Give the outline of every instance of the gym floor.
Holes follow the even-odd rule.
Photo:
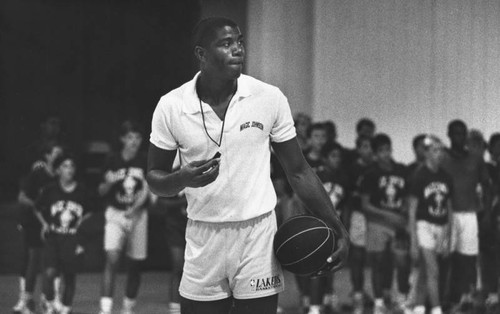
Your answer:
[[[166,283],[168,280],[169,272],[146,272],[143,276],[142,284],[136,310],[136,314],[153,314],[168,313],[168,287]],[[84,273],[77,276],[77,289],[74,302],[74,314],[83,314],[98,313],[101,273]],[[13,305],[17,302],[18,292],[18,280],[16,276],[12,275],[4,275],[0,277],[0,313],[10,313]],[[299,303],[300,299],[294,277],[289,273],[285,273],[285,279],[286,291],[280,294],[279,303],[286,314],[300,314]],[[347,270],[341,270],[336,277],[335,286],[340,297],[341,303],[347,302],[350,289],[349,274]],[[124,279],[124,275],[119,275],[116,287],[116,313],[119,313],[119,308],[123,294]],[[39,294],[39,289],[37,289],[37,297]]]

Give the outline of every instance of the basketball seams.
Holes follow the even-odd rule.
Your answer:
[[[330,228],[326,227],[311,227],[313,228],[306,229],[298,233],[297,233],[290,237],[285,240],[276,250],[276,254],[278,254],[278,253],[283,246],[296,237],[300,236],[300,235],[309,231],[324,229],[328,230]],[[328,235],[329,237],[329,234]],[[328,237],[327,238],[328,240]]]
[[[298,275],[303,275],[312,274],[326,265],[327,255],[330,255],[333,248],[328,241],[335,242],[335,233],[322,219],[305,214],[307,215],[298,215],[290,218],[284,222],[278,229],[274,239],[274,252],[280,263],[284,268]],[[328,235],[325,239],[322,230],[327,230]],[[320,261],[323,266],[318,266]]]
[[[281,265],[285,266],[289,266],[300,262],[306,259],[312,255],[316,252],[323,247],[323,246],[330,238],[331,236],[329,231],[326,239],[314,250],[307,255],[298,260],[295,261],[290,263],[284,263]],[[318,227],[320,228],[311,228],[314,229],[322,229],[322,227]],[[307,231],[306,229],[304,232]],[[309,228],[308,230],[310,230]]]

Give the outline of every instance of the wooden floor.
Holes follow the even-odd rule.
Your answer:
[[[168,288],[167,284],[169,272],[148,272],[144,274],[136,311],[137,314],[153,314],[168,313],[167,308],[168,298],[167,300]],[[77,289],[74,304],[74,314],[93,314],[98,313],[100,285],[101,275],[97,273],[80,274],[77,278]],[[17,277],[10,275],[0,276],[0,313],[11,313],[11,308],[17,302],[18,281]],[[279,302],[280,306],[284,309],[286,314],[300,314],[298,307],[300,299],[294,277],[289,273],[285,273],[285,280],[286,291],[280,294]],[[349,281],[347,270],[341,270],[336,277],[335,286],[342,302],[346,302],[351,288]],[[117,280],[116,299],[117,304],[120,305],[123,294],[124,280],[124,276],[120,275]],[[114,313],[119,313],[119,306],[118,306]],[[36,295],[39,294],[38,288]]]

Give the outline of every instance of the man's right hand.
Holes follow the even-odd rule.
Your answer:
[[[218,177],[219,173],[219,167],[220,161],[219,157],[214,159],[206,160],[194,161],[181,168],[180,171],[185,187],[202,187],[207,185],[213,182]]]

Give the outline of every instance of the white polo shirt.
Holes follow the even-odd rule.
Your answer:
[[[179,150],[181,166],[197,160],[209,159],[217,152],[221,152],[220,168],[219,175],[215,181],[204,187],[185,189],[188,205],[187,211],[189,219],[210,222],[244,221],[261,215],[274,209],[276,202],[276,196],[270,177],[270,141],[279,142],[290,140],[296,136],[292,115],[287,99],[279,89],[249,76],[241,75],[238,79],[237,90],[230,103],[226,114],[221,146],[219,147],[207,136],[206,130],[215,141],[219,142],[223,123],[209,105],[202,102],[206,128],[204,128],[199,99],[195,87],[199,72],[193,79],[162,97],[153,113],[150,142],[162,150]]]

